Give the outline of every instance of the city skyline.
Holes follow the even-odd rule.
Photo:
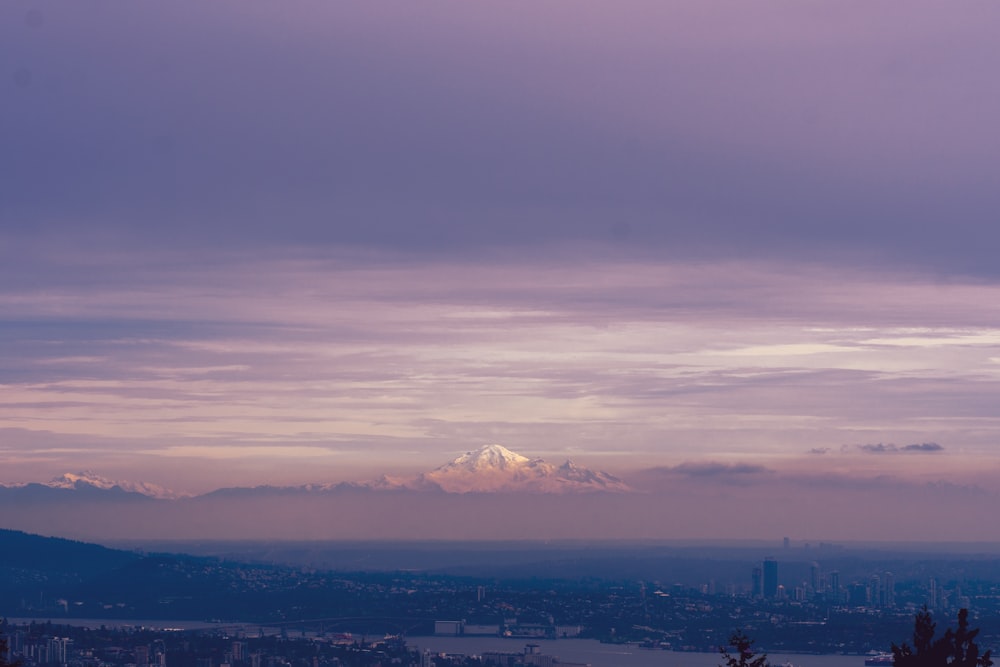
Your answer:
[[[885,6],[659,2],[544,4],[521,9],[499,4],[341,6],[220,3],[85,7],[13,0],[0,7],[4,134],[0,163],[0,484],[35,482],[82,470],[196,494],[221,487],[328,483],[421,473],[491,442],[558,465],[567,458],[664,498],[700,497],[677,531],[738,530],[719,515],[757,506],[757,527],[789,496],[801,501],[783,511],[791,526],[824,525],[841,538],[856,519],[866,535],[926,538],[913,506],[952,516],[995,502],[1000,459],[1000,274],[995,258],[1000,164],[997,7]],[[983,527],[972,518],[947,536],[977,539]]]

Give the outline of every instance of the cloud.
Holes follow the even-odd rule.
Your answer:
[[[912,444],[902,447],[902,451],[923,452],[935,452],[942,451],[946,448],[936,443],[932,442],[928,442],[928,443]]]
[[[884,443],[857,445],[857,448],[867,453],[879,454],[886,453],[925,452],[935,452],[944,451],[945,447],[933,442],[912,444],[902,446],[898,446],[894,444],[882,444]]]
[[[830,450],[830,448],[824,447],[816,448],[809,449],[807,453],[811,454],[822,455],[828,453]]]
[[[893,452],[897,451],[897,447],[892,444],[885,445],[887,444],[877,443],[879,444],[866,444],[856,446],[861,450],[870,453],[880,453]]]
[[[659,467],[651,470],[669,474],[677,474],[689,477],[711,477],[734,476],[768,474],[774,472],[763,465],[743,463],[706,462],[686,462],[670,467]]]

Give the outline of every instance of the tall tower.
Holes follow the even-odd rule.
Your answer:
[[[776,597],[778,590],[778,562],[772,558],[768,558],[763,561],[763,597],[772,599]]]
[[[834,600],[839,601],[841,592],[840,585],[840,572],[835,570],[830,572],[829,579],[829,588]]]
[[[870,576],[869,583],[869,605],[878,608],[882,607],[883,599],[882,595],[881,580],[878,574],[874,574]]]
[[[751,596],[754,598],[759,598],[763,596],[763,575],[761,567],[754,567],[752,571],[752,587]]]
[[[819,562],[813,562],[810,566],[810,586],[813,593],[821,592],[821,572]]]
[[[885,572],[883,578],[883,606],[890,609],[895,607],[895,588],[894,575],[890,572]]]

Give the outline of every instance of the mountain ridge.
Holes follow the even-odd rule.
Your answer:
[[[120,480],[111,480],[88,470],[86,471],[64,473],[46,482],[34,482],[7,484],[0,484],[0,490],[11,492],[22,490],[28,493],[45,493],[47,489],[56,492],[80,492],[113,494],[129,494],[154,499],[166,499],[171,500],[183,497],[183,495],[155,484]]]
[[[580,466],[569,460],[558,466],[539,458],[528,457],[497,444],[489,444],[466,452],[438,467],[412,477],[401,477],[384,474],[371,481],[346,481],[283,486],[264,484],[247,487],[222,487],[194,496],[186,496],[154,484],[107,479],[91,471],[65,473],[49,481],[0,485],[0,492],[28,497],[55,497],[69,494],[84,493],[93,498],[114,498],[170,500],[271,495],[326,494],[355,491],[380,492],[442,492],[447,494],[502,493],[557,494],[603,493],[626,493],[634,490],[624,481],[608,473]]]

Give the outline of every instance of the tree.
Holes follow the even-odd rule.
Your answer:
[[[929,611],[925,607],[916,615],[912,642],[912,647],[905,643],[900,646],[892,644],[894,667],[991,667],[993,663],[990,650],[980,655],[978,646],[973,639],[979,634],[979,629],[969,630],[968,609],[961,609],[958,614],[958,630],[947,629],[943,636],[935,640],[934,636],[936,626]]]
[[[7,659],[8,649],[8,645],[7,641],[4,637],[0,636],[0,667],[18,667],[21,663],[18,661],[11,661]]]
[[[732,648],[733,653],[725,646],[721,646],[719,650],[724,660],[724,664],[719,667],[769,667],[766,653],[756,654],[753,649],[754,641],[741,631],[737,630],[729,637],[728,646]]]
[[[22,661],[18,660],[9,660],[9,645],[5,635],[8,629],[7,618],[0,618],[0,667],[20,667]]]

